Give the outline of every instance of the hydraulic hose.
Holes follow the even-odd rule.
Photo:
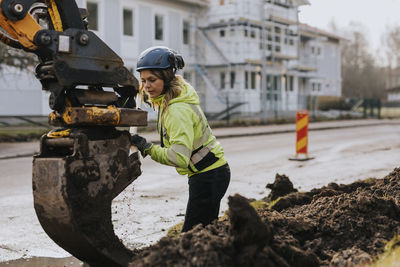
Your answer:
[[[0,33],[0,41],[8,46],[18,49],[23,49],[24,47],[19,43],[20,42],[9,37],[5,34],[1,32]]]

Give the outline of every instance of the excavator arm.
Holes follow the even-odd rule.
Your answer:
[[[127,266],[133,254],[123,244],[114,233],[111,217],[111,201],[141,174],[139,157],[137,153],[130,153],[130,134],[126,131],[119,130],[115,127],[147,126],[147,113],[137,108],[135,100],[138,90],[138,81],[126,68],[121,58],[94,33],[87,29],[86,11],[79,8],[74,0],[0,0],[0,41],[8,45],[37,55],[39,63],[36,69],[36,76],[40,81],[44,90],[49,92],[49,106],[53,110],[49,117],[49,123],[59,128],[43,136],[40,142],[40,153],[33,157],[33,185],[34,205],[38,219],[46,233],[60,246],[76,257],[92,266]]]

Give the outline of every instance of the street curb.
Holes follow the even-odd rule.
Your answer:
[[[220,135],[216,135],[216,139],[224,139],[244,137],[258,136],[267,135],[281,134],[290,133],[294,133],[297,131],[294,129],[292,130],[284,130],[268,131],[264,131],[252,133],[229,134]],[[335,126],[313,127],[309,128],[309,131],[320,131],[336,129],[352,128],[372,126],[389,125],[393,125],[400,124],[397,122],[384,122],[380,123],[375,123],[365,124],[351,125]],[[18,158],[31,157],[39,152],[35,152],[31,153],[12,155],[4,156],[0,156],[0,160],[4,160]],[[148,140],[155,144],[160,144],[160,140]]]
[[[0,160],[14,159],[17,158],[31,157],[39,152],[35,152],[33,153],[19,154],[15,155],[5,156],[0,156]]]
[[[283,130],[264,132],[251,133],[243,134],[221,135],[216,137],[220,139],[234,138],[237,137],[253,136],[266,135],[278,134],[289,133],[294,133],[296,132],[295,128],[294,130]],[[365,127],[370,126],[389,125],[393,125],[396,123],[372,123],[370,124],[351,125],[337,126],[329,126],[323,127],[309,128],[308,131],[319,131],[336,129],[351,128]]]
[[[252,133],[229,134],[221,135],[215,135],[217,139],[225,139],[241,137],[253,136],[272,135],[277,134],[294,133],[296,132],[296,128],[292,130],[285,130],[267,131],[263,131]],[[307,130],[312,131],[319,131],[337,129],[352,128],[363,127],[372,126],[389,125],[393,125],[400,124],[397,122],[392,122],[394,123],[388,122],[384,122],[382,123],[377,123],[365,124],[353,125],[333,126],[329,126],[310,128]],[[155,144],[160,144],[160,140],[155,140],[151,142]]]

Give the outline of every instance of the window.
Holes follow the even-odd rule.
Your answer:
[[[244,31],[244,36],[247,37],[248,35],[248,30],[246,28]]]
[[[315,83],[312,83],[312,91],[315,91]]]
[[[225,72],[221,72],[220,75],[220,87],[221,89],[225,89]]]
[[[187,45],[188,44],[190,43],[190,22],[186,21],[183,21],[183,43]]]
[[[280,36],[275,36],[275,42],[280,43],[281,41]]]
[[[274,88],[272,89],[277,90],[279,86],[279,84],[278,78],[280,78],[280,76],[279,76],[273,76],[273,80]]]
[[[275,46],[275,50],[276,52],[280,52],[281,51],[281,47],[279,46]]]
[[[234,36],[235,34],[235,29],[231,28],[230,31],[230,36]]]
[[[91,30],[98,31],[99,29],[99,21],[98,3],[88,1],[87,3],[88,19],[88,29]]]
[[[134,25],[133,14],[133,10],[124,8],[123,11],[123,34],[127,36],[133,36],[134,34]]]
[[[220,32],[220,37],[224,37],[225,35],[225,30],[220,30],[219,34]]]
[[[156,14],[155,17],[155,40],[164,40],[164,19],[162,15]]]
[[[235,86],[235,72],[232,71],[230,74],[230,87],[232,90]]]
[[[256,89],[256,72],[251,72],[251,89]]]
[[[279,27],[275,27],[275,33],[280,34],[281,32],[281,28]]]
[[[293,91],[293,76],[286,76],[286,86],[285,91]]]
[[[293,46],[294,44],[294,40],[293,39],[289,39],[289,45]]]
[[[284,90],[287,92],[289,89],[288,81],[288,77],[285,75],[283,75],[284,79],[283,77],[284,81],[284,86],[285,86]]]
[[[314,54],[315,52],[315,47],[313,45],[311,48],[311,53]]]
[[[317,49],[317,55],[320,55],[321,53],[321,48],[319,46]]]
[[[254,30],[251,30],[250,34],[251,38],[255,38],[256,36],[256,34]]]
[[[318,83],[318,91],[321,91],[321,83]]]
[[[245,79],[244,86],[245,84],[245,89],[248,89],[248,84],[249,76],[249,72],[247,71],[245,71]]]

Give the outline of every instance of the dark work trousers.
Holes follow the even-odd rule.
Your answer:
[[[218,217],[220,206],[220,202],[228,187],[230,180],[230,169],[228,164],[227,164],[212,170],[191,176],[188,180],[189,188],[189,198],[186,211],[185,220],[181,232],[189,231],[194,226],[200,223],[204,226],[209,224]]]

